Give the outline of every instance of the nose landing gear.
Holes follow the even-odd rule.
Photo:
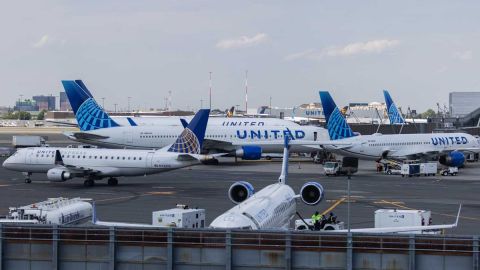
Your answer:
[[[118,180],[115,178],[109,178],[108,181],[108,185],[110,186],[114,186],[118,185]]]

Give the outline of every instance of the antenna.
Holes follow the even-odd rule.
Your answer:
[[[212,107],[212,72],[209,72],[209,108],[211,111]]]
[[[282,170],[278,180],[280,184],[286,184],[287,179],[288,175],[288,171],[289,155],[289,147],[290,135],[284,135],[284,147],[282,165]]]
[[[248,110],[248,70],[246,70],[245,73],[245,114],[247,114]]]

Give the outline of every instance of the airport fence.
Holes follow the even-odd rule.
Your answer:
[[[274,231],[232,231],[203,229],[199,230],[175,229],[139,229],[84,227],[60,227],[0,225],[0,252],[1,260],[0,269],[180,269],[300,269],[304,270],[311,269],[479,269],[479,240],[477,236],[398,235],[350,234],[310,232]]]

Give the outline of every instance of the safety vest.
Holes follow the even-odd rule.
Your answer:
[[[316,215],[314,215],[316,214],[312,215],[312,221],[315,222],[320,220],[321,219],[321,215],[320,214]]]

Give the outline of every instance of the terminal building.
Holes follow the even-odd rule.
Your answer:
[[[51,111],[55,110],[56,99],[55,96],[49,95],[51,96],[39,95],[37,96],[33,96],[32,100],[33,99],[36,103],[37,109],[37,111],[43,111],[43,110],[47,111]]]
[[[464,117],[476,110],[480,108],[480,92],[449,92],[449,107],[451,116],[456,117]]]

